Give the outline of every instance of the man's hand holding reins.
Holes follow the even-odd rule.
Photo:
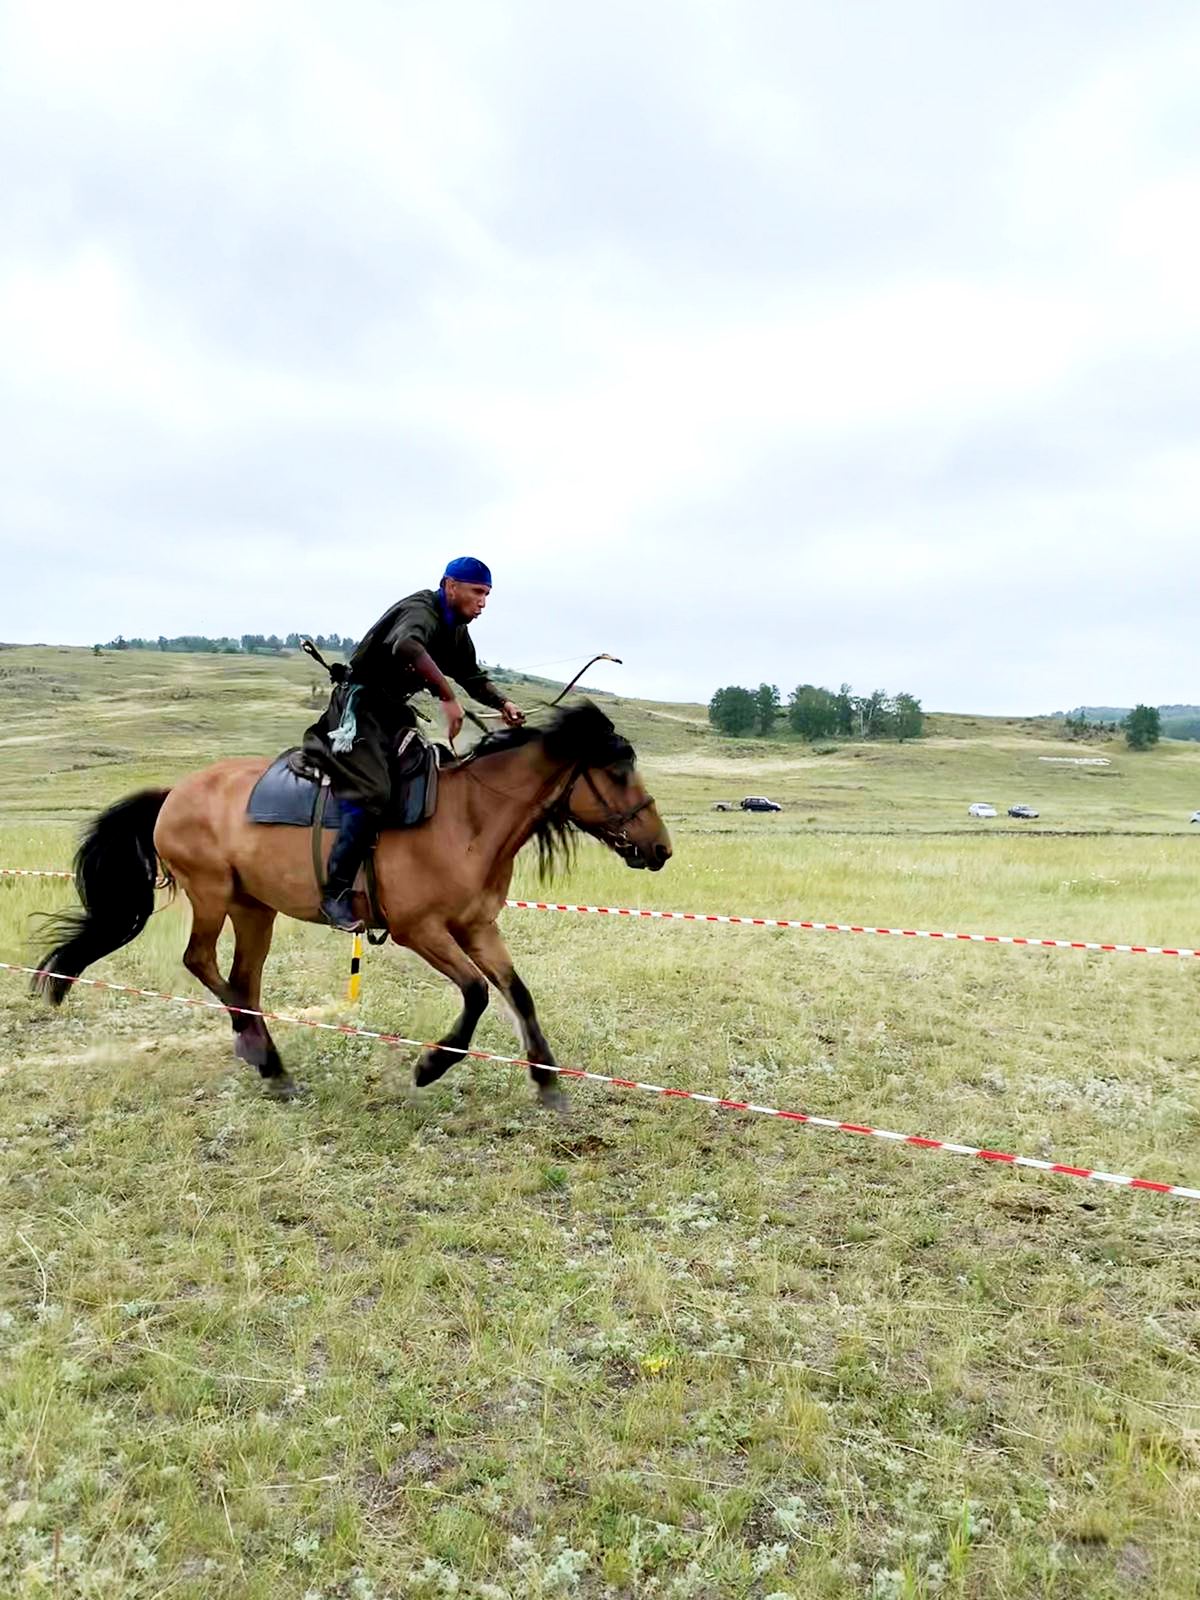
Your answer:
[[[501,716],[508,727],[514,728],[522,726],[526,719],[526,715],[513,701],[505,701],[501,709]]]
[[[465,713],[463,707],[456,698],[452,697],[442,701],[442,708],[446,719],[448,739],[452,747],[462,727]]]

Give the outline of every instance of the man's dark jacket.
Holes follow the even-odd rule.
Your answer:
[[[304,751],[330,778],[337,795],[378,816],[385,810],[390,793],[389,759],[399,733],[415,725],[415,717],[408,702],[412,695],[429,686],[413,665],[423,649],[442,671],[476,701],[498,710],[506,699],[480,669],[467,624],[446,622],[439,590],[421,590],[394,604],[368,631],[351,656],[348,681],[335,687],[325,714],[305,733]],[[328,736],[340,724],[349,692],[354,688],[357,731],[352,749],[343,755],[332,752]]]

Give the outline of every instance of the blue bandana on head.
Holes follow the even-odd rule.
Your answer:
[[[442,578],[449,578],[465,583],[492,586],[492,576],[489,568],[481,561],[474,557],[464,556],[449,561]]]

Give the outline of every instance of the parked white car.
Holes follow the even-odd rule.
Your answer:
[[[1190,823],[1200,823],[1200,809],[1192,813],[1189,819]]]
[[[969,806],[968,814],[972,817],[979,818],[994,818],[998,815],[995,807],[986,803],[974,803]]]

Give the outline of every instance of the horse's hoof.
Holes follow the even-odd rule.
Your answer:
[[[267,1062],[269,1053],[267,1045],[262,1038],[247,1031],[234,1036],[233,1053],[235,1058],[248,1065],[260,1069]]]
[[[390,1065],[367,1082],[366,1087],[370,1093],[369,1106],[373,1109],[393,1108],[400,1104],[416,1105],[419,1099],[417,1088],[411,1076],[398,1070],[395,1065]]]
[[[413,1082],[416,1088],[424,1088],[441,1077],[460,1059],[458,1055],[438,1049],[424,1051],[414,1067]]]
[[[570,1118],[571,1110],[570,1101],[560,1085],[556,1082],[552,1084],[538,1086],[537,1101],[540,1108],[553,1112],[564,1119]]]
[[[285,1073],[281,1075],[263,1079],[263,1087],[265,1092],[270,1098],[286,1102],[298,1098],[305,1092],[302,1086],[293,1079],[290,1074]]]

